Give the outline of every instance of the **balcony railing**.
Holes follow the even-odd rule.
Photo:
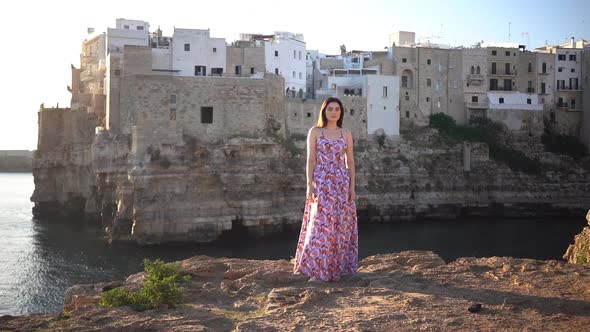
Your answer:
[[[484,79],[483,75],[479,74],[471,74],[469,75],[468,75],[467,79],[471,81],[480,81],[484,80]]]
[[[535,89],[533,88],[527,88],[527,93],[534,93],[535,91]]]
[[[467,108],[474,109],[486,109],[489,107],[489,103],[487,102],[467,102],[466,104]]]

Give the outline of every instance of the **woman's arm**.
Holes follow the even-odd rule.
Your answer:
[[[355,187],[356,189],[356,183],[355,179],[356,175],[355,168],[355,164],[353,152],[354,151],[353,146],[353,140],[351,131],[348,130],[346,136],[347,145],[346,156],[346,161],[350,176],[350,200],[354,201],[356,198]]]
[[[309,197],[315,192],[313,174],[316,163],[316,139],[317,141],[316,132],[316,127],[314,126],[309,130],[307,140],[307,159],[306,168],[307,188],[307,192],[306,196]]]

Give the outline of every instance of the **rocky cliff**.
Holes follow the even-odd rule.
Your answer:
[[[21,150],[6,150],[4,151],[0,151],[0,172],[32,172],[32,167],[33,151]]]
[[[40,144],[34,161],[35,191],[33,198],[36,216],[84,216],[102,220],[114,241],[132,241],[140,243],[157,243],[173,241],[211,242],[223,232],[245,227],[252,233],[260,235],[298,226],[301,220],[304,201],[305,167],[305,135],[285,130],[286,124],[268,117],[265,137],[234,136],[212,142],[202,141],[193,136],[181,134],[167,143],[146,145],[143,136],[158,135],[159,128],[135,130],[134,135],[113,135],[106,131],[94,130],[96,122],[92,114],[68,109],[45,109],[40,112]],[[394,139],[379,135],[358,139],[355,145],[356,150],[358,211],[361,222],[376,221],[409,220],[420,218],[455,218],[461,216],[540,217],[581,215],[590,203],[590,176],[583,163],[541,151],[534,152],[549,165],[540,174],[530,175],[514,171],[504,164],[490,159],[487,145],[478,143],[451,146],[441,143],[436,130],[429,128],[417,128]]]
[[[75,286],[66,291],[65,311],[57,315],[0,316],[0,330],[28,331],[32,330],[49,331],[341,331],[454,331],[459,330],[500,331],[585,331],[590,323],[590,270],[584,267],[559,261],[543,261],[502,257],[478,258],[461,258],[447,264],[433,252],[409,251],[368,257],[359,262],[358,274],[335,282],[308,281],[308,277],[292,274],[292,264],[286,260],[264,261],[223,258],[216,259],[199,256],[181,262],[181,268],[193,278],[186,286],[182,303],[175,309],[166,308],[137,312],[128,307],[106,308],[97,306],[101,291],[121,286],[133,288],[143,281],[144,273],[130,276],[127,280],[100,284]],[[472,313],[467,309],[480,303],[482,309]]]
[[[574,243],[568,247],[566,252],[563,257],[566,260],[570,263],[577,264],[586,265],[590,265],[590,227],[585,226],[581,233],[575,236]],[[590,209],[585,217],[590,225]]]

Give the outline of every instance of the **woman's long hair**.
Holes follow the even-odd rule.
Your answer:
[[[325,127],[328,123],[328,121],[325,113],[328,106],[331,102],[336,102],[340,107],[341,112],[340,115],[339,119],[337,121],[337,126],[341,128],[342,126],[344,112],[344,108],[342,103],[338,98],[332,97],[328,97],[330,98],[325,99],[321,107],[319,116],[318,118],[317,127],[321,128]]]

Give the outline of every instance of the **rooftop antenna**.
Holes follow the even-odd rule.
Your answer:
[[[511,31],[510,26],[511,28],[511,22],[508,22],[508,41],[511,41]]]

